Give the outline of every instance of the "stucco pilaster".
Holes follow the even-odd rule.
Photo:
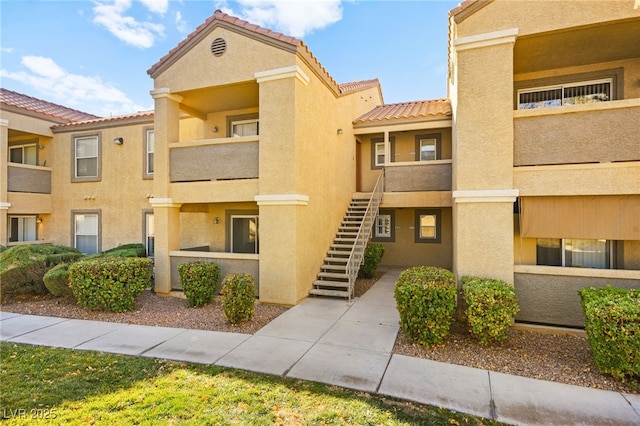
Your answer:
[[[173,203],[172,199],[164,198],[151,198],[150,202],[154,209],[155,245],[154,265],[155,269],[155,278],[154,291],[157,293],[169,293],[171,290],[171,265],[170,252],[180,248],[180,210],[181,204]]]
[[[154,194],[159,197],[170,197],[170,178],[169,173],[170,169],[169,146],[173,143],[179,142],[179,120],[181,96],[170,93],[170,89],[165,88],[151,90],[151,94],[155,101],[154,124]]]
[[[5,119],[0,119],[0,245],[7,245],[7,215],[10,205],[8,202],[8,130],[9,122]]]
[[[453,40],[452,45],[455,50],[455,89],[453,147],[453,205],[454,241],[453,258],[454,272],[458,278],[469,275],[500,279],[513,283],[514,250],[513,245],[513,205],[518,191],[513,189],[513,51],[518,29],[509,29],[470,36]]]

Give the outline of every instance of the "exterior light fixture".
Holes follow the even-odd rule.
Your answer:
[[[42,222],[42,218],[40,216],[36,216],[35,222],[38,224],[41,224]]]
[[[219,130],[218,126],[213,126],[212,128],[212,132],[217,133]]]
[[[343,132],[342,128],[338,128],[337,130],[337,134],[339,135],[343,134]]]
[[[218,224],[220,223],[220,219],[219,217],[215,217],[214,220],[214,224]]]
[[[113,143],[117,145],[122,145],[124,141],[125,140],[121,137],[118,137],[113,139]]]

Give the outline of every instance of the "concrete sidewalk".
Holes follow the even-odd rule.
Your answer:
[[[404,356],[391,354],[399,327],[399,318],[393,295],[394,285],[400,270],[390,270],[366,294],[351,303],[336,299],[310,298],[290,309],[253,335],[121,324],[17,314],[0,312],[0,340],[21,343],[145,356],[216,365],[305,380],[310,380],[446,408],[511,424],[544,425],[640,425],[640,395],[626,394],[543,381]]]

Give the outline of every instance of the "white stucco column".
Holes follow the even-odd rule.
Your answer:
[[[6,245],[8,241],[7,230],[7,215],[10,204],[8,201],[8,130],[9,122],[5,119],[0,119],[0,245]]]
[[[513,187],[513,51],[518,29],[508,29],[495,32],[454,39],[455,68],[453,78],[454,102],[453,163],[453,269],[458,279],[466,275],[500,279],[513,284],[514,279],[513,206],[519,192]]]
[[[155,281],[154,290],[158,293],[169,293],[171,289],[171,278],[172,270],[171,265],[170,252],[180,248],[180,210],[181,204],[175,203],[171,197],[170,172],[170,145],[179,142],[179,107],[182,97],[171,93],[168,88],[152,89],[151,94],[155,101],[154,126],[154,197],[150,199],[150,203],[154,210],[155,241],[155,253],[154,257],[155,269]]]

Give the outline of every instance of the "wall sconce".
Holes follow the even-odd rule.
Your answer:
[[[43,149],[46,147],[42,144],[38,144],[38,149],[42,150]]]
[[[344,134],[343,133],[343,132],[342,128],[338,128],[337,130],[337,134],[340,135]]]
[[[124,141],[125,140],[121,137],[118,137],[113,139],[113,143],[117,145],[122,145]]]
[[[212,132],[217,133],[219,130],[218,126],[213,126],[212,128]]]
[[[36,219],[35,220],[36,224],[41,224],[42,222],[42,218],[40,216],[36,216]]]
[[[219,217],[215,217],[214,220],[214,224],[218,224],[220,223],[220,219]]]

